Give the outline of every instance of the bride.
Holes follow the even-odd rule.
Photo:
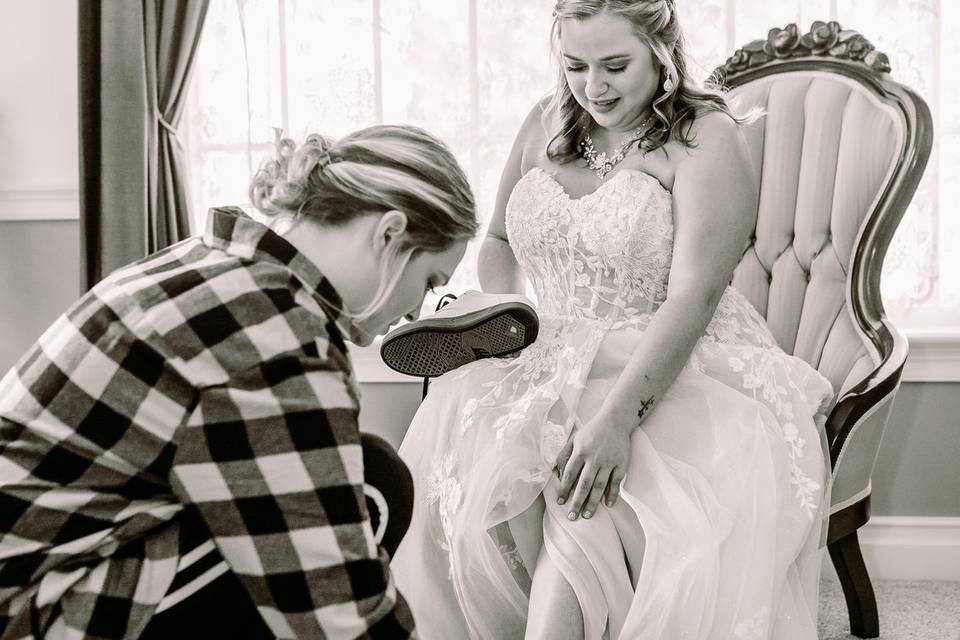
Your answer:
[[[559,0],[552,32],[561,73],[555,96],[534,108],[519,132],[502,178],[497,205],[481,255],[481,284],[487,292],[522,292],[527,278],[535,291],[541,324],[538,340],[513,360],[481,359],[437,379],[399,449],[415,478],[416,498],[412,526],[392,562],[393,572],[415,615],[421,638],[589,638],[815,638],[819,552],[828,494],[822,427],[833,389],[814,369],[779,349],[762,318],[729,282],[755,224],[757,194],[741,129],[750,120],[733,115],[721,96],[697,86],[688,78],[674,0]]]

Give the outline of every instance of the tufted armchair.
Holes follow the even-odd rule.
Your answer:
[[[766,318],[782,349],[808,361],[832,382],[838,394],[826,424],[833,478],[827,545],[846,597],[852,634],[866,638],[879,636],[878,617],[873,589],[859,547],[857,529],[868,521],[873,467],[908,351],[907,338],[886,318],[879,288],[882,262],[896,228],[915,191],[931,152],[932,120],[926,104],[916,93],[890,79],[888,59],[857,32],[844,30],[835,22],[814,22],[809,33],[801,34],[795,24],[770,31],[767,38],[746,44],[714,72],[713,80],[729,88],[729,96],[740,109],[758,105],[767,114],[748,129],[748,140],[760,191],[756,230],[734,274],[733,283]]]

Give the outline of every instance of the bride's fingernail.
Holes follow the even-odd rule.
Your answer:
[[[568,520],[573,521],[576,519],[576,514],[573,512],[569,512],[568,515]]]
[[[590,511],[587,511],[583,512],[583,517],[588,519],[589,518],[590,518],[592,514]]]
[[[562,505],[565,503],[565,499],[561,497],[557,499],[557,503],[558,505]]]

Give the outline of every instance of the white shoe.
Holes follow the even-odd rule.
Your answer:
[[[535,341],[539,327],[539,320],[531,302],[525,296],[513,294],[488,294],[472,290],[466,292],[430,316],[397,328],[383,338],[380,353],[385,363],[394,370],[409,375],[421,377],[435,377],[479,359],[506,356],[517,352]]]

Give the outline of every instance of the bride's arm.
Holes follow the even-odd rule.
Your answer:
[[[573,438],[571,454],[561,481],[560,496],[565,498],[573,486],[581,460],[583,471],[571,507],[573,513],[594,513],[605,488],[608,503],[615,501],[626,470],[626,460],[621,456],[603,454],[636,428],[679,374],[709,322],[740,258],[754,224],[756,212],[756,191],[749,164],[745,140],[737,125],[725,115],[711,112],[697,121],[692,128],[698,146],[690,149],[677,166],[673,191],[675,229],[673,254],[666,300],[653,316],[628,363],[607,396],[598,414]]]
[[[673,383],[711,319],[721,296],[730,281],[754,225],[757,206],[754,179],[750,171],[745,140],[735,123],[722,113],[712,113],[699,120],[695,129],[697,146],[678,164],[673,190],[675,228],[673,253],[666,300],[653,316],[631,359],[604,403],[604,411],[639,425],[638,414],[644,403],[654,402]]]
[[[531,135],[540,125],[541,106],[537,105],[528,115],[522,125],[515,140],[501,177],[493,213],[480,249],[478,265],[478,273],[482,290],[488,293],[525,293],[525,277],[508,242],[505,221],[506,206],[515,185],[522,175],[524,166],[523,157]]]

